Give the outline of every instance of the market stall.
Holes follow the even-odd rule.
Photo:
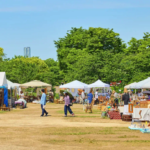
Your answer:
[[[124,88],[129,89],[135,89],[135,93],[136,93],[136,90],[138,90],[138,94],[134,94],[132,93],[130,96],[130,107],[132,107],[132,111],[129,112],[129,115],[133,117],[131,118],[134,120],[136,120],[136,119],[140,121],[141,119],[142,121],[142,118],[139,117],[139,113],[144,112],[142,113],[147,112],[149,112],[146,110],[150,109],[148,107],[148,102],[149,104],[148,100],[150,100],[150,91],[146,91],[146,89],[150,89],[150,77],[147,78],[139,82],[135,82],[125,86]],[[119,110],[122,111],[123,111],[124,108],[120,107],[119,106]],[[145,118],[143,118],[143,120],[144,121]],[[139,90],[140,89],[142,90]]]
[[[15,105],[15,100],[17,100],[17,95],[19,95],[19,88],[20,90],[19,85],[16,84],[12,82],[7,79],[8,87],[8,93],[9,97],[8,95],[8,101],[9,107],[11,107]]]
[[[110,85],[105,83],[100,80],[97,80],[97,81],[93,83],[88,85],[89,88],[93,88],[94,94],[94,96],[96,92],[98,96],[97,95],[97,100],[95,100],[95,104],[99,104],[98,107],[98,109],[103,110],[103,109],[106,104],[105,102],[110,98],[108,92],[109,90],[110,92]]]
[[[40,90],[36,92],[40,94],[41,94],[41,90],[40,92],[41,89],[37,87],[41,87],[44,88],[46,93],[47,93],[47,88],[51,89],[52,85],[50,84],[48,84],[38,80],[34,80],[23,84],[20,84],[20,86],[22,89],[31,88],[29,87],[36,88],[38,89],[36,90]],[[28,102],[30,102],[38,99],[38,97],[42,96],[37,94],[37,97],[36,97],[31,94],[30,95],[26,95],[25,98],[27,101]]]
[[[135,88],[137,83],[138,82],[135,82],[130,84],[125,86],[124,88],[127,89],[137,89]]]
[[[62,88],[67,89],[68,89],[70,93],[74,96],[77,96],[78,92],[78,89],[85,89],[85,92],[88,93],[89,93],[89,90],[88,85],[77,80],[76,80],[74,81],[73,81],[69,83],[59,86],[59,88],[64,89]]]
[[[89,88],[95,88],[93,89],[99,88],[103,88],[103,92],[101,93],[99,93],[99,95],[103,95],[101,94],[104,93],[106,94],[109,89],[110,91],[110,85],[105,83],[100,80],[97,80],[97,81],[93,83],[88,85]]]
[[[148,77],[148,78],[136,83],[129,86],[130,89],[144,89],[144,85],[148,85],[146,84],[150,82],[150,77]]]

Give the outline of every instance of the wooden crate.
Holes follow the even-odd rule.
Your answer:
[[[150,103],[150,101],[141,101],[140,104],[140,108],[148,108],[148,106]]]
[[[123,113],[122,117],[122,121],[132,121],[132,116],[130,115],[124,115]]]
[[[128,109],[129,113],[133,113],[133,104],[129,104],[128,107]]]

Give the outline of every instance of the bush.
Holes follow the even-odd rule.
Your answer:
[[[55,93],[55,99],[59,99],[59,93]]]

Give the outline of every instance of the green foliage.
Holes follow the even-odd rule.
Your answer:
[[[53,60],[54,59],[48,58],[50,59],[45,60],[45,62],[48,66],[49,67],[49,71],[43,74],[43,76],[42,76],[45,81],[46,83],[46,81],[52,84],[53,85],[60,85],[64,77],[64,76],[60,70],[59,67],[59,63],[58,62]]]
[[[55,99],[59,99],[59,93],[55,93]]]
[[[62,82],[65,83],[75,80],[79,80],[88,84],[92,83],[99,79],[103,81],[108,83],[112,81],[118,81],[122,80],[122,84],[116,87],[112,87],[117,93],[119,89],[123,90],[124,85],[142,80],[150,76],[150,62],[149,64],[150,56],[150,33],[146,32],[142,39],[132,38],[128,43],[128,48],[119,36],[119,34],[114,32],[113,29],[98,28],[94,28],[90,27],[89,29],[77,28],[73,28],[69,31],[67,33],[65,37],[61,38],[54,42],[57,49],[58,61],[56,61],[50,58],[46,60],[42,60],[37,57],[27,58],[20,56],[16,56],[12,59],[6,58],[4,59],[5,54],[2,48],[0,48],[0,71],[6,72],[7,77],[10,81],[18,83],[23,83],[28,82],[32,80],[40,80],[47,83],[52,84],[54,93],[55,91],[53,87],[56,85],[59,86]]]
[[[0,63],[2,61],[4,56],[5,56],[3,48],[0,47]]]
[[[149,60],[150,52],[149,54],[150,46],[150,33],[144,33],[143,39],[138,40],[133,37],[128,43],[127,49],[126,46],[119,37],[119,33],[116,33],[112,30],[100,28],[90,28],[87,30],[80,28],[72,28],[67,34],[64,38],[60,38],[58,41],[54,41],[57,48],[59,62],[60,68],[65,74],[64,81],[68,82],[76,79],[86,83],[91,83],[99,79],[105,82],[118,81],[122,80],[122,84],[120,85],[119,89],[123,87],[126,84],[144,79],[150,75],[149,71]]]
[[[5,71],[7,76],[7,79],[11,80],[12,82],[19,83],[23,83],[28,82],[32,80],[36,80],[37,79],[37,75],[41,73],[48,71],[48,67],[43,60],[40,59],[36,57],[29,58],[19,57],[15,57],[8,61],[4,61],[3,64],[0,69],[1,71]]]
[[[147,33],[144,33],[143,39],[138,40],[134,38],[131,39],[128,43],[129,46],[126,50],[127,53],[133,53],[134,54],[142,52],[148,52],[150,49],[150,33],[146,32]]]
[[[70,30],[64,38],[61,38],[57,41],[55,41],[55,44],[57,48],[58,58],[60,66],[60,69],[65,71],[66,73],[68,65],[67,64],[67,59],[68,55],[74,51],[78,56],[78,50],[83,50],[90,54],[96,54],[100,56],[102,51],[107,51],[115,54],[116,53],[122,52],[126,46],[126,45],[122,43],[122,41],[119,36],[119,34],[114,32],[113,29],[95,28],[90,27],[88,30],[80,28],[72,28],[72,30]]]

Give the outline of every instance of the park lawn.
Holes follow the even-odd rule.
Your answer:
[[[105,150],[109,149],[114,150],[123,150],[127,149],[132,150],[134,149],[139,150],[143,149],[145,150],[149,149],[150,145],[150,134],[144,134],[139,131],[133,131],[128,129],[128,126],[130,123],[123,122],[119,120],[102,119],[96,106],[94,109],[95,113],[84,113],[82,105],[74,105],[72,108],[76,115],[76,117],[68,116],[67,118],[63,117],[63,104],[48,104],[46,108],[51,116],[45,117],[40,117],[41,110],[39,104],[28,104],[28,109],[22,109],[14,110],[10,112],[0,114],[0,132],[1,134],[0,139],[1,149],[4,150],[18,150],[23,150],[27,149],[32,150],[47,150],[52,149],[61,150],[92,149],[100,149]]]

